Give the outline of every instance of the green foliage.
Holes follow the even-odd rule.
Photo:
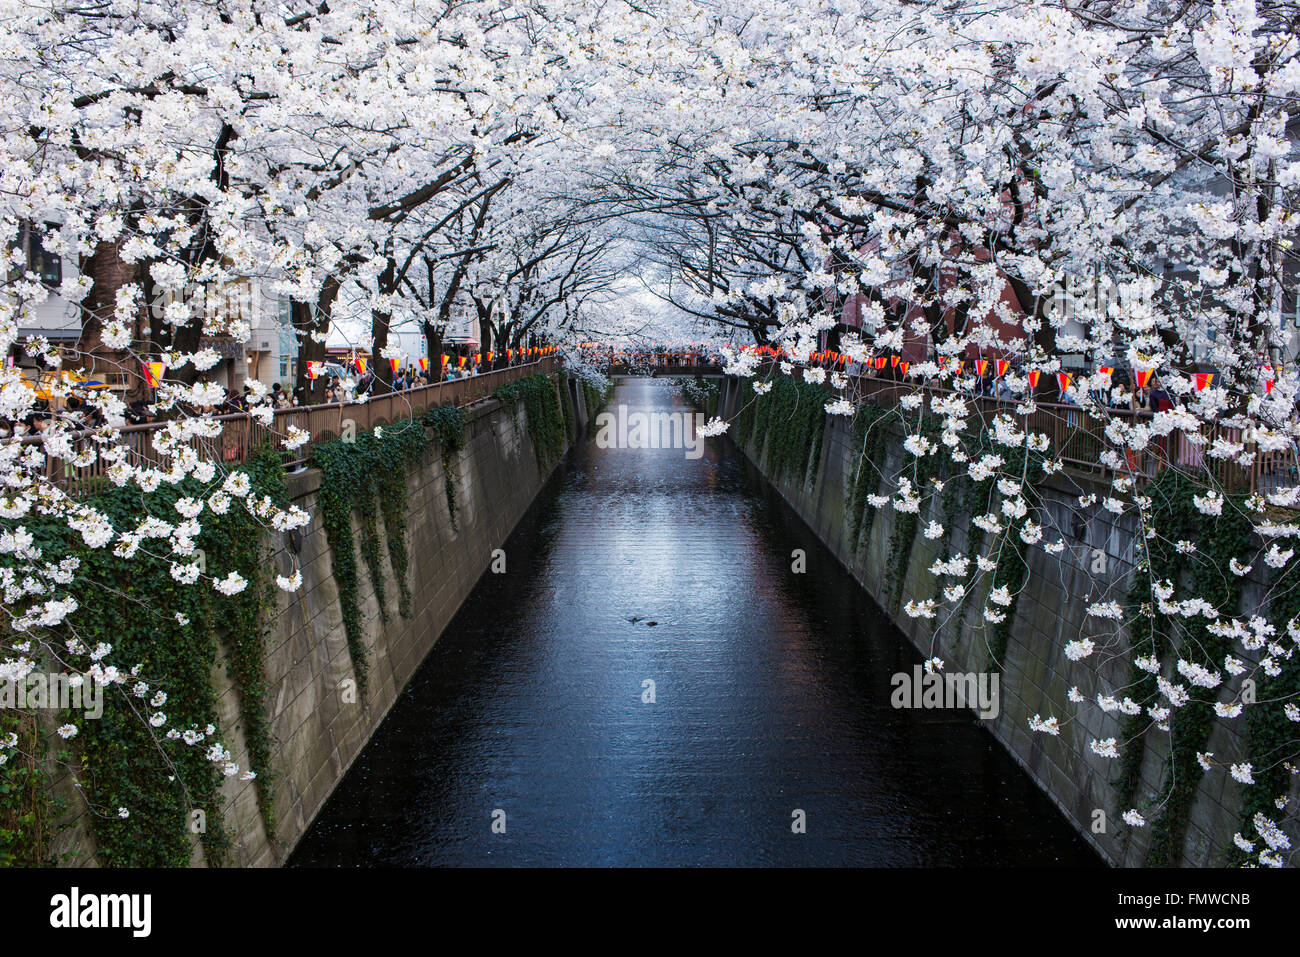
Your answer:
[[[561,377],[558,383],[558,390],[560,398],[566,445],[576,438],[576,415],[567,379]]]
[[[332,572],[337,584],[346,639],[360,691],[366,692],[369,666],[360,608],[355,542],[350,519],[354,510],[358,513],[362,531],[361,550],[371,578],[383,621],[388,621],[378,540],[376,498],[381,498],[391,562],[401,593],[400,613],[409,616],[409,586],[407,582],[406,512],[408,470],[426,450],[429,439],[422,423],[404,419],[392,425],[357,435],[353,441],[337,440],[317,446],[312,450],[311,463],[323,471],[317,504],[331,550]]]
[[[554,381],[544,373],[538,373],[499,388],[492,394],[506,406],[515,406],[522,401],[525,406],[529,432],[535,446],[538,463],[544,472],[548,471],[564,452],[567,446],[565,417]]]
[[[870,507],[867,501],[868,495],[874,494],[879,485],[884,468],[889,431],[886,421],[889,411],[880,405],[868,404],[857,408],[853,424],[853,448],[860,449],[847,498],[846,517],[849,528],[849,540],[854,551],[869,537],[878,509]]]
[[[457,516],[455,472],[452,466],[452,457],[463,449],[465,444],[464,432],[465,428],[464,412],[458,407],[449,405],[430,407],[424,414],[424,424],[432,430],[440,448],[446,498],[452,529],[457,529]]]
[[[260,810],[268,835],[275,832],[273,797],[274,778],[271,765],[271,734],[268,713],[268,691],[265,664],[265,647],[268,624],[264,610],[274,601],[275,589],[271,577],[264,572],[266,545],[260,524],[246,510],[232,508],[223,521],[208,530],[209,542],[250,581],[244,591],[224,599],[222,615],[229,667],[240,693],[241,715],[252,768],[257,772],[256,787]],[[277,504],[288,503],[281,453],[268,449],[257,451],[244,469],[249,475],[254,495],[268,496]]]
[[[50,846],[58,819],[64,808],[62,802],[55,800],[51,789],[52,784],[44,764],[46,744],[37,726],[36,716],[8,709],[0,709],[0,738],[17,735],[17,746],[3,751],[8,762],[0,768],[0,867],[37,867],[52,864]]]
[[[823,386],[779,376],[772,380],[770,391],[746,403],[737,417],[735,441],[744,444],[755,439],[754,454],[761,454],[765,444],[773,479],[797,478],[801,484],[816,479],[826,419],[825,404],[831,397],[831,392]]]
[[[117,557],[110,548],[90,549],[62,523],[47,519],[25,522],[48,561],[75,556],[81,564],[68,589],[79,605],[62,628],[91,648],[102,642],[112,645],[112,660],[132,668],[127,683],[105,688],[103,716],[89,721],[82,712],[69,710],[58,719],[80,729],[66,753],[88,807],[103,864],[110,866],[187,866],[191,859],[190,813],[201,810],[206,822],[200,836],[210,862],[221,863],[228,848],[220,797],[221,771],[206,755],[210,743],[220,739],[211,674],[220,638],[228,643],[230,666],[239,689],[251,761],[259,776],[259,797],[265,817],[270,818],[269,734],[265,710],[264,635],[259,612],[268,594],[261,526],[237,500],[224,515],[206,514],[196,545],[205,558],[207,575],[218,580],[237,571],[249,584],[236,596],[222,596],[206,584],[182,585],[170,575],[173,556],[143,545],[132,559]],[[173,524],[179,517],[173,506],[182,497],[203,498],[208,490],[189,479],[145,495],[137,487],[109,488],[88,502],[121,529],[134,528],[151,515]],[[25,805],[17,820],[36,822],[35,841],[40,844],[51,816],[14,792],[30,789],[45,776],[32,762],[9,761],[0,771],[0,785],[9,814]],[[248,466],[253,496],[285,504],[280,453],[265,451]],[[167,714],[166,726],[199,732],[196,744],[164,738],[146,719],[157,709]],[[158,690],[166,693],[166,704],[155,707],[149,701]],[[142,699],[133,692],[138,679],[150,687]],[[16,855],[29,857],[33,846],[30,840]],[[9,855],[15,856],[14,840],[8,839]]]
[[[898,513],[889,540],[889,549],[884,572],[884,581],[893,600],[895,614],[903,602],[903,587],[910,558],[920,526],[920,516],[919,512]],[[941,453],[936,453],[915,458],[911,474],[903,477],[910,479],[917,494],[923,496],[927,493],[931,485],[931,481],[942,468]],[[919,433],[932,440],[936,438],[940,430],[940,421],[923,415],[918,422]]]
[[[1257,703],[1246,708],[1249,756],[1255,783],[1242,789],[1241,832],[1248,840],[1255,837],[1254,816],[1260,813],[1275,822],[1280,816],[1274,800],[1288,793],[1292,774],[1285,765],[1295,752],[1296,726],[1283,711],[1279,702],[1300,700],[1300,655],[1293,654],[1280,662],[1280,673],[1273,678],[1261,672],[1258,677]],[[1297,573],[1300,569],[1300,560],[1293,560],[1274,575],[1270,591],[1273,595],[1269,609],[1269,618],[1281,633],[1300,616],[1300,589],[1295,588]],[[1234,845],[1232,855],[1234,863],[1243,864],[1249,856]]]
[[[717,409],[720,396],[720,389],[716,380],[705,379],[701,375],[693,378],[683,378],[678,380],[683,397],[701,412],[711,417],[717,415]]]
[[[612,389],[612,385],[608,384],[602,389],[583,379],[582,384],[586,409],[588,416],[588,437],[594,436],[597,430],[597,415],[607,402],[608,395]]]
[[[1184,634],[1175,634],[1174,622],[1151,605],[1148,575],[1156,582],[1167,581],[1177,588],[1190,584],[1193,593],[1221,609],[1234,610],[1240,605],[1241,579],[1226,572],[1230,559],[1248,552],[1253,529],[1242,508],[1242,496],[1230,496],[1212,536],[1203,535],[1204,518],[1192,501],[1202,488],[1177,470],[1167,468],[1145,489],[1151,500],[1151,533],[1146,540],[1146,562],[1136,569],[1129,600],[1143,609],[1138,622],[1130,628],[1130,658],[1153,655],[1166,664],[1176,656],[1218,670],[1231,647],[1231,639],[1210,633],[1203,618],[1190,619],[1181,625]],[[1195,698],[1173,712],[1170,725],[1172,749],[1166,777],[1169,783],[1161,814],[1153,824],[1148,866],[1176,866],[1180,859],[1190,808],[1203,773],[1195,754],[1204,747],[1214,721],[1213,700]],[[1122,811],[1135,803],[1145,739],[1142,734],[1148,720],[1142,714],[1125,717],[1121,740],[1127,745],[1116,788]],[[1130,675],[1133,699],[1145,707],[1157,703],[1156,677],[1132,665]],[[1179,552],[1173,544],[1183,539],[1198,542],[1197,552],[1192,557]]]

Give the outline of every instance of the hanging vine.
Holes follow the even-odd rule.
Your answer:
[[[368,677],[368,656],[361,617],[355,543],[352,527],[353,510],[359,514],[362,533],[362,552],[372,580],[382,619],[387,622],[377,528],[376,495],[383,495],[390,561],[402,584],[407,580],[406,518],[408,489],[407,473],[427,447],[428,437],[421,423],[407,420],[358,435],[353,440],[339,439],[315,447],[310,462],[323,471],[317,504],[331,552],[331,568],[338,590],[345,635],[359,688],[364,696]]]
[[[1246,553],[1251,543],[1251,523],[1244,517],[1241,496],[1229,496],[1212,537],[1198,534],[1204,519],[1192,500],[1201,489],[1175,469],[1165,469],[1147,488],[1152,533],[1146,539],[1146,559],[1136,570],[1130,598],[1142,606],[1142,621],[1130,630],[1131,682],[1137,702],[1144,707],[1157,703],[1157,678],[1137,667],[1136,659],[1149,655],[1163,662],[1176,657],[1188,658],[1215,671],[1231,648],[1230,638],[1212,633],[1203,618],[1190,619],[1181,624],[1184,633],[1176,636],[1172,618],[1150,605],[1147,573],[1155,582],[1166,582],[1176,589],[1189,582],[1194,592],[1219,609],[1234,613],[1241,601],[1241,578],[1222,574],[1230,559]],[[1162,808],[1153,825],[1147,863],[1152,866],[1176,866],[1180,856],[1192,802],[1204,772],[1196,754],[1203,749],[1214,722],[1213,700],[1195,698],[1174,711],[1169,725],[1172,752],[1166,766]],[[1134,806],[1148,722],[1140,715],[1127,716],[1121,728],[1127,747],[1116,788],[1122,806]],[[1174,546],[1179,540],[1199,540],[1198,554],[1190,556]]]
[[[175,556],[153,552],[143,544],[129,560],[110,548],[90,549],[52,521],[32,521],[27,525],[48,560],[77,559],[80,573],[70,590],[78,605],[63,625],[65,638],[73,636],[85,646],[111,645],[115,656],[134,665],[126,683],[104,686],[102,715],[88,721],[83,710],[64,708],[58,721],[77,727],[77,734],[48,757],[70,767],[96,839],[100,863],[107,866],[188,866],[192,855],[191,835],[198,835],[210,863],[221,864],[229,847],[220,790],[222,775],[208,748],[220,737],[212,677],[219,641],[227,645],[227,660],[241,701],[241,715],[263,819],[273,828],[269,723],[266,711],[263,608],[270,592],[263,529],[246,508],[235,507],[207,517],[195,542],[198,564],[215,580],[237,572],[247,583],[243,591],[226,597],[203,585],[182,585],[169,572]],[[23,757],[0,764],[0,856],[31,861],[47,852],[50,825],[62,811],[59,804],[33,801],[33,787],[49,788],[35,723],[17,730],[30,744]],[[207,489],[192,478],[145,494],[136,487],[108,488],[87,501],[120,528],[136,528],[149,518],[173,522],[180,498],[202,499]],[[263,449],[242,469],[250,478],[249,498],[284,505],[286,497],[280,453]],[[165,724],[185,734],[165,737],[147,718],[165,712]]]
[[[847,495],[846,521],[848,525],[850,549],[854,553],[869,536],[878,510],[868,505],[868,497],[878,489],[883,472],[889,432],[885,423],[888,411],[876,403],[858,407],[853,424],[853,448],[859,450],[850,488]]]
[[[440,449],[445,494],[452,528],[457,531],[456,474],[452,464],[453,457],[465,447],[465,420],[463,411],[457,406],[433,406],[425,412],[424,422],[433,432]]]
[[[737,418],[736,441],[743,445],[753,440],[752,453],[757,459],[765,450],[773,479],[797,478],[802,485],[815,480],[820,463],[820,455],[826,420],[825,404],[831,397],[830,391],[823,386],[779,376],[771,383],[771,390],[746,403]]]
[[[533,441],[539,466],[546,472],[559,459],[567,446],[565,416],[555,383],[549,376],[543,373],[538,373],[499,388],[492,395],[507,406],[517,406],[520,401],[524,403],[530,437]]]

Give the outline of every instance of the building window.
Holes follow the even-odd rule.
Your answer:
[[[37,274],[43,285],[58,286],[62,281],[62,257],[47,250],[42,243],[42,234],[28,223],[25,228],[28,265],[29,270]],[[52,231],[58,229],[58,223],[45,223],[45,231]]]

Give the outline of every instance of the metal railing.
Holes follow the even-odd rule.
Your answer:
[[[285,462],[289,469],[306,463],[313,447],[340,436],[348,422],[359,432],[412,417],[433,406],[467,406],[489,397],[496,389],[537,373],[552,374],[559,369],[559,357],[552,356],[482,374],[353,401],[276,409],[268,426],[244,412],[211,417],[222,424],[221,434],[212,439],[190,438],[187,443],[203,459],[231,466],[247,462],[255,451],[267,445],[280,449],[291,425],[310,434],[310,439]],[[162,422],[125,426],[114,430],[111,441],[128,449],[127,463],[138,468],[170,469],[173,456],[159,453],[154,439],[174,423]],[[74,495],[107,483],[108,464],[99,455],[89,466],[77,467],[68,459],[46,456],[47,479]],[[75,451],[104,447],[91,430],[71,435]],[[22,438],[23,445],[39,445],[44,441],[39,435]]]

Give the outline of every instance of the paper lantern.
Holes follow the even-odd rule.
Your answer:
[[[144,377],[149,388],[156,388],[160,385],[164,372],[164,363],[157,361],[141,362]]]
[[[996,375],[1000,377],[1005,375],[1009,367],[1009,361],[1004,359],[1000,359],[996,361]]]
[[[1038,383],[1041,374],[1040,370],[1030,370],[1027,374],[1028,381],[1031,389],[1036,387]]]
[[[1057,380],[1059,389],[1063,394],[1068,388],[1072,381],[1072,375],[1062,372],[1057,374]]]
[[[389,361],[390,366],[394,375],[398,374],[401,362],[400,358],[390,358]]]
[[[421,372],[426,372],[428,367],[428,357],[422,357],[417,360]]]
[[[1208,387],[1215,373],[1205,372],[1195,374],[1195,387],[1197,391],[1201,391]]]
[[[359,375],[364,375],[366,371],[367,359],[362,357],[353,357],[353,364],[355,369]]]
[[[1136,382],[1139,387],[1145,388],[1151,380],[1154,370],[1152,369],[1134,369],[1134,377]]]
[[[308,361],[307,366],[307,374],[308,378],[313,380],[319,377],[321,374],[323,362],[319,361]]]
[[[988,361],[983,359],[979,359],[975,362],[977,374],[983,376],[988,368]]]

